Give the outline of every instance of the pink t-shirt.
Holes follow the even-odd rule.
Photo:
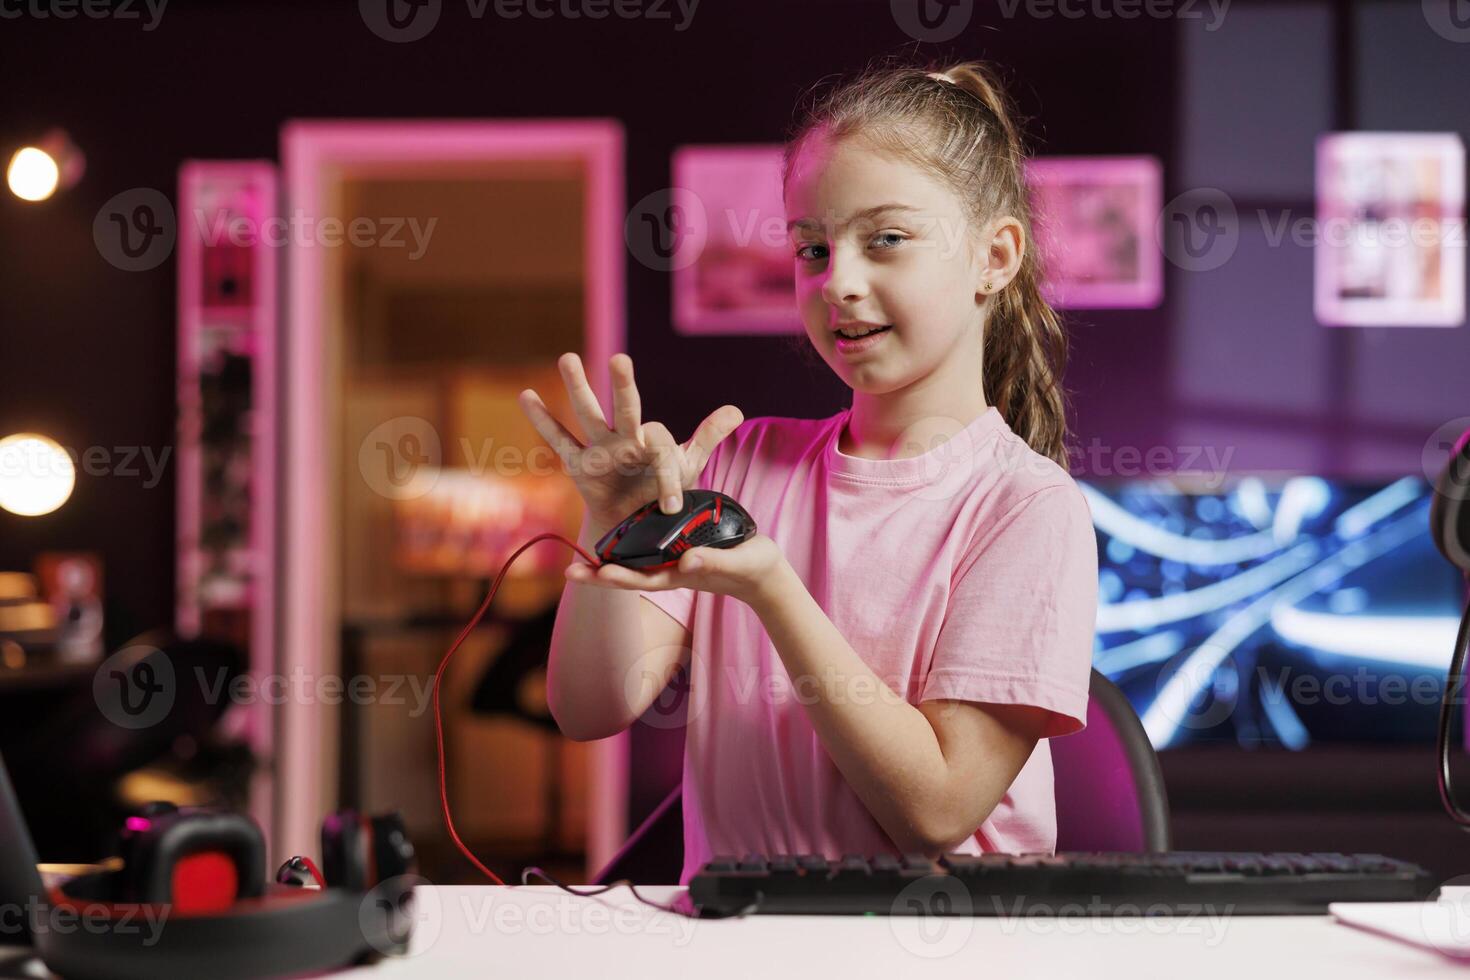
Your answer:
[[[1045,736],[1069,735],[1085,726],[1097,596],[1097,545],[1086,500],[1064,469],[1027,447],[992,407],[922,456],[880,460],[848,456],[836,448],[851,409],[822,420],[763,417],[746,420],[710,457],[698,483],[737,499],[784,554],[836,628],[879,678],[911,704],[939,698],[1039,706],[1053,712]],[[724,596],[684,589],[641,593],[691,631],[692,652],[683,776],[684,862],[681,885],[715,854],[900,854],[834,764],[806,715],[817,684],[793,684],[758,618],[747,605]],[[957,851],[1054,852],[1057,826],[1050,745],[1042,740],[993,812]]]

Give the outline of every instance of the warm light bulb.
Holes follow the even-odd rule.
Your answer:
[[[27,201],[40,201],[49,198],[55,191],[60,181],[60,168],[50,154],[34,146],[26,146],[17,151],[12,157],[7,172],[8,185],[15,195]]]
[[[35,433],[17,433],[0,439],[0,508],[22,516],[40,516],[54,511],[68,499],[75,484],[75,467],[69,454],[58,444],[46,436]]]

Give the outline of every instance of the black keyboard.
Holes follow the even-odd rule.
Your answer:
[[[836,914],[1006,916],[1028,914],[1095,916],[1193,914],[1322,914],[1333,901],[1423,901],[1438,888],[1431,874],[1417,865],[1374,854],[1217,852],[1173,852],[1158,853],[946,854],[935,862],[921,855],[867,857],[850,854],[832,862],[820,855],[716,856],[689,881],[689,900],[705,914]]]

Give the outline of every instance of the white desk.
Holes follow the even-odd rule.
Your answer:
[[[1465,977],[1470,966],[1440,954],[1342,925],[1327,916],[1243,916],[1220,920],[967,918],[751,915],[743,919],[697,920],[666,913],[637,902],[625,887],[584,899],[548,885],[521,886],[442,886],[420,888],[421,905],[409,954],[339,976],[384,978],[465,976],[548,977],[677,977],[701,980],[795,977],[835,980],[909,977],[917,969],[926,977],[1090,977],[1255,980],[1271,977],[1398,978]],[[668,905],[684,888],[647,886],[638,889],[645,898]]]

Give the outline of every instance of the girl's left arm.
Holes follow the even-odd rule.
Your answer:
[[[915,707],[874,673],[834,626],[771,538],[760,534],[733,549],[695,548],[682,555],[678,567],[649,573],[606,564],[594,571],[582,562],[568,567],[567,578],[588,584],[653,591],[684,587],[727,595],[747,603],[762,622],[823,745],[847,781],[900,851],[934,856],[957,849],[979,827],[1002,798],[1030,756],[1046,724],[1047,712],[1037,707],[933,699]]]

